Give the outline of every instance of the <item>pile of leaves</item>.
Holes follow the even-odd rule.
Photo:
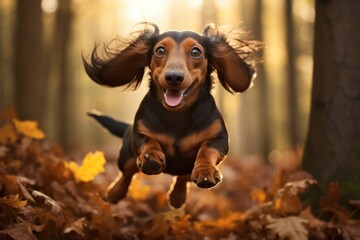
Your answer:
[[[181,239],[185,240],[200,239],[208,240],[265,239],[316,239],[360,239],[359,221],[352,219],[350,213],[338,204],[340,195],[338,185],[332,182],[319,202],[319,209],[315,214],[311,208],[301,197],[302,193],[311,186],[319,187],[317,183],[308,173],[299,170],[301,151],[275,152],[270,157],[271,164],[266,164],[259,158],[251,157],[240,160],[228,158],[220,168],[225,178],[219,186],[210,190],[198,189],[193,183],[185,206],[179,210],[168,207],[166,190],[171,186],[172,177],[167,175],[147,176],[140,174],[133,180],[127,198],[114,205],[107,203],[104,197],[106,187],[115,176],[111,169],[116,169],[114,160],[106,162],[103,152],[91,152],[85,155],[83,159],[71,159],[57,146],[46,141],[44,134],[33,121],[19,121],[11,111],[4,116],[4,124],[0,129],[0,238],[21,240],[46,239]],[[359,208],[360,202],[355,200],[351,203]]]

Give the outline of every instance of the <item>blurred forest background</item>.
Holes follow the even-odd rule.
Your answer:
[[[156,23],[162,32],[171,29],[201,31],[204,25],[212,22],[219,26],[239,27],[250,33],[254,38],[265,43],[265,47],[259,54],[264,61],[256,67],[258,72],[253,88],[240,95],[227,94],[219,85],[214,89],[214,95],[227,123],[230,136],[230,155],[237,157],[247,155],[261,155],[265,157],[273,151],[289,149],[304,144],[308,123],[312,72],[313,28],[315,15],[314,0],[276,0],[272,1],[250,0],[188,0],[184,1],[170,0],[131,0],[0,0],[0,112],[4,112],[8,105],[14,106],[20,119],[37,120],[47,134],[47,138],[59,143],[67,149],[99,149],[116,153],[120,141],[105,133],[85,115],[88,110],[97,109],[116,118],[131,122],[138,106],[147,89],[147,81],[144,81],[140,89],[134,92],[102,87],[95,84],[87,77],[82,67],[81,54],[88,56],[95,43],[107,43],[117,36],[127,37],[138,22],[147,21]]]

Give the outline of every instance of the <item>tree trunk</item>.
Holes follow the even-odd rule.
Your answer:
[[[70,0],[61,0],[57,11],[56,20],[56,27],[54,39],[55,43],[55,56],[54,63],[56,63],[58,84],[57,98],[56,101],[57,117],[55,126],[58,126],[58,133],[57,133],[59,141],[65,147],[69,144],[70,134],[69,124],[70,120],[69,118],[74,115],[73,110],[74,110],[71,91],[73,84],[71,84],[71,59],[69,55],[70,53],[71,25],[73,17]]]
[[[285,19],[286,27],[286,31],[287,63],[287,81],[288,85],[287,90],[287,102],[288,112],[289,134],[289,143],[291,147],[295,147],[300,143],[300,139],[298,131],[300,127],[298,123],[299,119],[297,99],[298,99],[297,88],[297,82],[295,66],[295,61],[296,49],[294,43],[293,33],[294,29],[294,24],[292,11],[293,1],[285,1],[285,13],[286,21]]]
[[[333,181],[339,182],[343,201],[360,198],[360,44],[360,29],[358,25],[360,21],[360,1],[354,0],[317,0],[316,5],[315,36],[313,83],[309,128],[303,160],[303,168],[312,173],[317,180],[324,186]]]
[[[42,71],[43,67],[42,17],[42,13],[40,5],[40,0],[17,0],[17,21],[15,33],[14,71],[15,85],[15,107],[20,118],[36,120],[42,122],[45,112],[46,94],[43,92],[46,91],[46,79]]]

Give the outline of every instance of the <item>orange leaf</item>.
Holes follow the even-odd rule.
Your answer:
[[[266,200],[267,196],[266,192],[261,189],[255,187],[251,192],[251,197],[253,201],[257,201],[259,203],[264,203]]]
[[[213,220],[207,220],[198,222],[195,224],[195,228],[199,234],[203,235],[204,236],[216,236],[233,231],[238,228],[238,223],[244,220],[244,215],[239,212],[232,212],[227,215],[223,217]]]
[[[43,132],[39,129],[38,128],[38,123],[35,121],[20,121],[14,118],[13,121],[17,130],[21,133],[31,138],[38,139],[43,139],[45,136]]]
[[[14,143],[15,142],[17,138],[13,125],[11,123],[7,123],[2,127],[0,129],[0,143],[2,144],[6,144],[8,140],[10,143]]]
[[[15,195],[6,196],[2,198],[0,198],[0,204],[4,204],[9,206],[13,208],[19,208],[24,207],[27,203],[27,201],[25,200],[23,201],[19,199],[19,194]]]

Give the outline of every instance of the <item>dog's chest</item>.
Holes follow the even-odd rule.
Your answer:
[[[146,126],[142,121],[138,121],[138,132],[148,137],[157,141],[161,146],[164,153],[171,156],[176,158],[189,157],[196,157],[197,152],[201,145],[206,142],[217,137],[222,130],[221,120],[217,119],[207,126],[202,128],[195,131],[193,130],[187,131],[182,129],[182,131],[177,131],[176,126],[171,129],[166,130],[166,128],[162,131],[155,131]],[[188,129],[191,129],[190,125]]]

